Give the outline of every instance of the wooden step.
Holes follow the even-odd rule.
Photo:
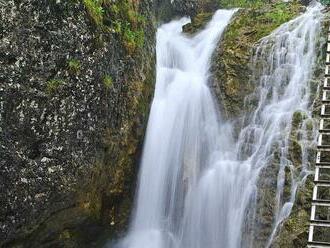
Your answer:
[[[316,168],[321,169],[330,169],[330,165],[325,165],[321,166],[316,166]]]
[[[326,59],[326,65],[330,65],[330,54],[328,53],[327,52]],[[329,42],[329,41],[328,40],[328,42]]]
[[[322,168],[329,168],[330,166],[330,162],[319,162],[315,164],[317,165],[315,166]]]
[[[314,180],[314,184],[318,186],[329,187],[330,187],[330,181],[324,180]]]
[[[325,76],[328,77],[330,76],[329,65],[326,65],[325,70]],[[328,48],[330,45],[330,43],[328,43]],[[328,56],[330,53],[330,51],[328,51]]]
[[[328,212],[330,210],[330,206],[318,205],[313,205],[312,203],[311,212],[310,219],[310,223],[322,223],[320,224],[325,223],[330,224],[330,219],[322,220],[316,219],[317,211],[317,209],[321,207],[325,207],[328,208]]]
[[[316,158],[316,162],[315,166],[318,167],[322,167],[322,168],[330,166],[330,160],[329,162],[325,161],[321,161],[321,153],[325,151],[328,151],[326,150],[318,150],[317,153]],[[329,152],[329,157],[330,155],[330,150]]]
[[[330,95],[329,92],[330,94],[329,90],[324,90],[322,96],[322,100],[320,100],[324,103],[330,103],[330,98],[327,97],[327,95]]]
[[[315,169],[314,183],[325,184],[330,184],[330,179],[328,180],[320,179],[320,174],[321,170],[323,171],[325,169],[330,169],[330,166],[326,167],[322,167],[316,166]]]
[[[323,89],[326,90],[330,90],[330,83],[328,83],[328,79],[330,78],[325,77],[323,84]]]
[[[325,226],[314,223],[310,223],[309,229],[308,242],[308,247],[317,245],[316,246],[320,245],[322,246],[329,247],[326,245],[330,245],[330,243],[329,242],[319,241],[314,240],[313,236],[314,236],[315,227],[323,227]]]
[[[313,198],[312,203],[321,204],[325,204],[322,206],[330,206],[330,200],[320,199],[314,199]]]
[[[317,206],[330,207],[330,204],[321,202],[312,202],[312,206]]]
[[[330,149],[330,143],[326,143],[325,145],[324,141],[324,137],[328,136],[330,135],[323,134],[319,134],[318,138],[317,147],[319,149]]]
[[[328,151],[329,150],[330,152],[330,144],[326,144],[328,145],[318,145],[317,148],[321,150],[325,150]]]
[[[323,117],[330,117],[330,114],[328,113],[326,113],[326,108],[329,108],[330,106],[330,105],[326,104],[322,104],[321,108],[321,112],[320,116]]]
[[[319,125],[319,133],[320,133],[324,134],[329,133],[330,136],[330,127],[329,129],[325,129],[324,127],[325,125],[325,121],[329,122],[330,125],[330,119],[321,119]]]
[[[329,248],[330,246],[318,245],[307,245],[307,248]]]
[[[310,220],[310,223],[313,224],[314,224],[314,226],[329,227],[330,227],[330,220],[317,220],[313,219],[315,220]]]
[[[308,248],[328,248],[330,247],[330,243],[323,242],[311,241],[312,242],[308,242]]]

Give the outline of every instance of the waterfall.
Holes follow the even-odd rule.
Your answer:
[[[275,234],[277,227],[290,213],[298,185],[308,173],[307,159],[303,159],[303,165],[298,175],[294,166],[289,160],[288,151],[292,117],[296,111],[303,111],[310,118],[311,110],[309,84],[312,75],[315,58],[316,38],[320,31],[321,5],[316,4],[295,20],[285,24],[270,35],[262,40],[257,49],[254,59],[255,66],[261,69],[255,72],[256,92],[246,100],[257,98],[257,104],[252,112],[246,114],[238,138],[235,139],[233,124],[223,118],[217,108],[208,86],[211,57],[218,41],[236,10],[218,10],[204,30],[192,37],[182,34],[182,26],[190,21],[185,18],[162,25],[157,31],[157,73],[155,94],[151,108],[139,177],[139,183],[134,214],[127,236],[115,246],[121,248],[226,248],[253,247],[253,240],[248,242],[242,233],[250,223],[246,218],[250,213],[255,214],[259,175],[261,170],[272,164],[276,152],[279,157],[279,164],[274,231],[270,236],[269,244]],[[286,167],[290,168],[292,175],[291,196],[288,202],[283,202],[284,172]],[[309,144],[308,139],[303,146],[303,151]],[[302,151],[303,157],[307,155]]]
[[[320,36],[323,6],[319,3],[314,2],[308,7],[306,12],[293,20],[282,25],[270,35],[262,39],[256,50],[252,65],[254,71],[253,80],[257,81],[258,86],[252,99],[257,100],[257,105],[254,112],[245,116],[246,127],[240,133],[238,154],[248,157],[255,171],[267,169],[275,163],[278,168],[273,230],[266,247],[269,247],[278,230],[279,225],[290,215],[298,187],[303,184],[307,176],[311,174],[309,164],[310,151],[315,147],[317,133],[316,124],[309,128],[307,123],[312,123],[312,109],[313,99],[311,99],[310,84],[315,66],[317,50],[317,42]],[[301,158],[301,164],[296,164],[290,158],[289,150],[291,141],[293,117],[296,113],[303,116],[303,121],[297,131],[298,142],[300,146]],[[285,184],[286,178],[290,178],[290,195],[285,196]],[[247,103],[252,102],[247,99]]]

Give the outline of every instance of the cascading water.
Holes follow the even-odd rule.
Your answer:
[[[283,203],[281,198],[283,190],[283,170],[287,166],[294,171],[293,165],[288,160],[288,146],[292,115],[299,109],[310,115],[309,92],[308,82],[311,78],[313,65],[315,58],[315,40],[319,30],[321,14],[321,5],[316,5],[309,8],[305,14],[286,24],[262,41],[257,51],[255,60],[263,60],[267,64],[263,67],[256,93],[259,97],[256,109],[245,117],[238,140],[233,139],[233,125],[223,119],[215,106],[208,86],[210,62],[212,54],[220,37],[236,10],[218,10],[205,29],[194,37],[188,37],[182,34],[182,26],[190,21],[186,18],[166,24],[160,27],[157,34],[157,82],[149,120],[139,180],[135,214],[128,235],[115,247],[124,248],[224,248],[253,247],[253,242],[248,242],[243,238],[242,231],[245,227],[247,212],[256,207],[253,203],[257,193],[257,181],[260,170],[269,164],[274,157],[274,146],[280,150],[280,170],[278,178],[278,207],[274,229],[289,214],[298,183],[307,173],[306,160],[301,172],[292,185],[292,198],[289,203]]]
[[[214,203],[206,199],[215,216],[205,210],[200,201],[204,201],[203,197],[209,198],[213,195],[200,195],[209,187],[213,187],[218,191],[217,186],[207,182],[204,178],[211,177],[218,157],[227,157],[230,150],[234,150],[234,144],[227,132],[219,129],[230,129],[229,125],[218,125],[223,122],[218,115],[209,89],[207,85],[211,55],[222,33],[236,10],[218,10],[204,31],[191,38],[186,37],[182,32],[182,26],[190,21],[186,18],[166,24],[160,27],[157,34],[157,78],[155,94],[150,114],[140,174],[136,211],[128,237],[118,247],[141,248],[200,247],[218,247],[218,242],[227,235],[228,230],[221,225],[222,219],[228,222],[226,213],[221,210],[221,205],[230,210],[222,199],[213,198]],[[206,236],[200,235],[203,227]],[[218,227],[207,225],[210,221]],[[201,222],[197,227],[191,222]],[[220,148],[222,142],[228,145]],[[232,182],[235,175],[229,175]],[[219,216],[218,223],[213,220]],[[229,192],[222,192],[227,195],[229,200]],[[200,216],[194,215],[197,210]],[[212,193],[218,195],[212,188]],[[219,232],[224,234],[218,237]],[[230,170],[230,165],[226,165]]]
[[[316,131],[311,112],[313,101],[310,96],[311,82],[315,66],[318,36],[320,36],[323,6],[315,1],[304,14],[289,22],[284,24],[268,36],[262,39],[256,50],[252,63],[254,70],[253,80],[258,81],[258,86],[250,102],[247,97],[247,104],[257,102],[255,111],[245,116],[244,122],[246,126],[242,129],[238,142],[238,157],[247,157],[254,175],[258,176],[260,171],[275,164],[278,170],[273,229],[266,247],[270,246],[280,224],[290,215],[295,199],[297,189],[305,180],[310,173],[309,162],[310,153],[315,147]],[[295,114],[304,116],[302,124],[298,129],[298,142],[301,148],[301,164],[296,164],[292,161],[290,152],[293,118]],[[287,177],[290,181],[290,195],[285,195],[285,183]],[[249,205],[250,211],[255,211],[256,206]],[[258,194],[257,188],[254,195]]]

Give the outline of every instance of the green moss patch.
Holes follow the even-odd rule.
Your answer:
[[[227,44],[231,43],[231,45],[236,44],[238,45],[243,42],[240,40],[242,40],[248,43],[254,43],[263,37],[270,34],[271,32],[282,24],[292,19],[300,13],[302,6],[299,2],[295,1],[289,3],[285,3],[265,4],[261,6],[244,9],[242,9],[233,21],[229,27],[225,37],[226,37]]]
[[[256,3],[238,11],[238,13],[234,16],[232,21],[224,35],[220,48],[217,53],[215,60],[215,70],[217,85],[225,114],[229,117],[235,117],[241,113],[244,106],[244,100],[246,96],[253,92],[255,86],[248,80],[251,76],[250,59],[253,53],[253,49],[260,39],[268,35],[274,30],[282,24],[292,19],[300,13],[302,5],[296,1],[288,3],[258,4]],[[237,3],[235,7],[242,7]]]
[[[86,7],[88,13],[90,17],[95,23],[97,25],[101,25],[103,22],[103,18],[104,10],[102,6],[102,0],[83,0],[83,2]]]
[[[64,84],[65,83],[64,80],[58,79],[53,79],[46,82],[46,93],[50,95],[57,93],[58,91]]]
[[[139,8],[139,1],[128,0],[124,0],[116,2],[109,0],[82,0],[90,17],[95,24],[97,28],[101,30],[114,33],[118,35],[126,49],[129,54],[133,54],[138,48],[142,48],[144,44],[144,29],[146,25],[146,18],[140,13]]]
[[[109,75],[105,75],[103,79],[103,83],[106,88],[109,89],[113,86],[113,78]]]
[[[231,8],[238,7],[243,8],[260,7],[263,3],[264,5],[266,1],[260,0],[219,0],[219,5],[224,8]]]
[[[75,73],[75,74],[80,72],[81,68],[81,62],[77,59],[72,59],[68,60],[68,68],[71,73]]]

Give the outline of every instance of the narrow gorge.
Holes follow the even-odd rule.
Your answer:
[[[313,194],[315,166],[321,105],[320,87],[323,82],[330,15],[326,1],[174,0],[163,1],[145,0],[52,0],[46,2],[34,0],[0,0],[0,195],[0,247],[85,247],[132,248],[307,248]],[[313,235],[328,243],[329,228]],[[319,214],[325,221],[329,221],[330,208],[325,207]],[[325,197],[330,194],[322,191]]]

